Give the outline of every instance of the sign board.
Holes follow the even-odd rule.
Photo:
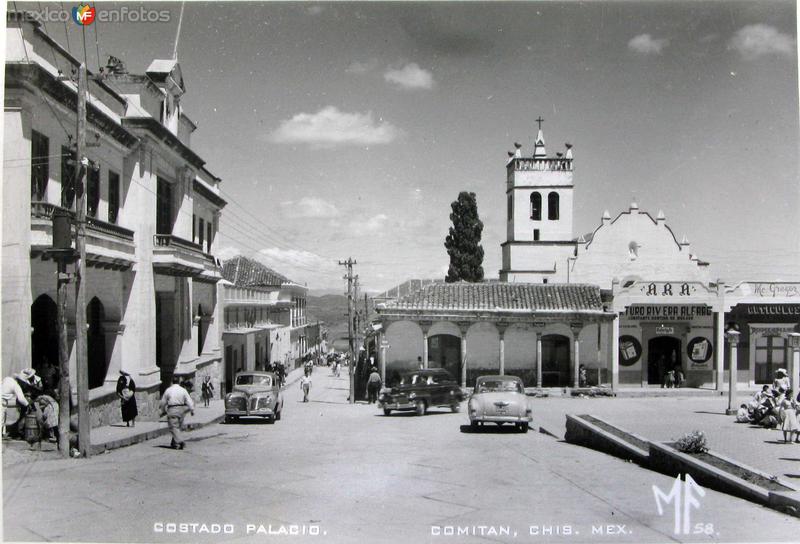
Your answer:
[[[751,283],[750,286],[753,295],[764,298],[796,298],[800,299],[800,283]]]
[[[800,304],[744,304],[745,314],[750,317],[784,317],[795,320],[800,319]]]
[[[633,336],[627,335],[619,336],[619,342],[618,346],[619,352],[619,365],[625,367],[632,366],[638,362],[642,353],[642,347],[638,339]]]
[[[655,329],[655,333],[658,335],[674,335],[674,327],[668,326],[660,326]]]
[[[713,348],[711,343],[707,338],[701,337],[695,337],[690,340],[687,346],[687,354],[694,366],[702,366],[711,359],[713,352]]]
[[[714,315],[711,307],[704,305],[686,305],[652,304],[634,304],[625,308],[624,317],[641,321],[654,320],[658,321],[673,320],[690,321],[697,317],[706,317]]]

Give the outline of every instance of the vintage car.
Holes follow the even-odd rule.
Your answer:
[[[379,396],[379,406],[387,417],[393,410],[404,411],[414,410],[417,415],[424,415],[430,407],[449,407],[454,412],[458,412],[465,397],[461,389],[457,383],[447,371],[442,369],[425,369],[406,373],[401,375],[400,382],[392,387],[382,389]]]
[[[476,429],[484,423],[495,423],[500,426],[506,423],[513,423],[523,433],[528,431],[528,423],[532,420],[530,403],[528,398],[525,394],[522,380],[515,376],[482,376],[477,379],[474,391],[468,401],[468,413],[472,429]]]
[[[283,406],[283,399],[278,381],[272,372],[237,372],[234,382],[233,391],[225,396],[225,421],[228,423],[236,421],[241,417],[253,416],[266,418],[269,423],[280,420]]]

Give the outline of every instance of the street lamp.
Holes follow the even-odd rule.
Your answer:
[[[738,365],[737,356],[737,347],[740,337],[740,333],[737,326],[734,324],[729,326],[725,333],[729,348],[729,384],[728,407],[726,411],[726,415],[734,415],[737,411],[736,403],[737,391],[737,369]]]
[[[800,333],[794,332],[787,335],[788,345],[792,350],[792,357],[789,370],[791,382],[790,385],[794,391],[797,391],[800,380]]]

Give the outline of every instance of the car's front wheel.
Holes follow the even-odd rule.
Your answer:
[[[458,413],[460,410],[460,405],[459,403],[455,403],[451,405],[451,409],[453,413]]]
[[[522,422],[524,423],[519,423],[518,426],[519,431],[523,433],[527,433],[528,431],[528,423],[526,422]]]
[[[421,400],[417,400],[415,405],[415,409],[416,415],[420,416],[424,416],[426,412],[426,407],[425,402]]]
[[[385,416],[389,416],[391,414],[392,410],[384,407],[383,412]]]
[[[227,415],[226,417],[225,415],[225,423],[229,424],[234,423],[238,421],[238,417],[234,416]]]
[[[479,429],[480,423],[477,421],[471,421],[471,422],[470,426],[472,431],[476,431]]]
[[[281,419],[281,416],[282,410],[280,410],[276,412],[275,417],[275,421],[277,421]]]

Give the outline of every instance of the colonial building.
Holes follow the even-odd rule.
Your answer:
[[[224,346],[224,373],[221,377],[220,391],[230,390],[236,372],[248,370],[264,370],[268,365],[279,362],[284,364],[288,370],[294,368],[308,349],[307,339],[306,296],[307,288],[292,281],[259,262],[240,256],[224,261],[222,270],[223,280],[218,285],[218,297],[221,302],[218,309],[218,322],[222,323],[222,342]]]
[[[388,345],[381,362],[390,381],[393,374],[417,368],[418,359],[426,367],[445,368],[465,386],[472,384],[477,376],[484,374],[511,374],[521,377],[527,386],[577,386],[579,364],[591,360],[596,368],[606,365],[607,359],[597,357],[613,340],[600,338],[590,328],[611,320],[613,316],[604,310],[600,289],[596,286],[573,284],[516,284],[503,282],[453,283],[435,282],[423,286],[418,290],[395,299],[388,298],[375,307],[382,323],[383,337]]]
[[[136,383],[140,414],[145,418],[157,418],[156,402],[163,387],[175,373],[195,381],[206,374],[218,375],[221,358],[218,332],[213,317],[217,303],[215,284],[221,277],[214,254],[220,213],[226,202],[219,194],[220,179],[213,175],[189,143],[195,126],[183,111],[180,101],[187,88],[176,60],[155,60],[143,74],[129,74],[120,60],[110,60],[106,78],[89,77],[87,107],[87,156],[90,162],[86,181],[87,241],[86,309],[87,320],[90,405],[93,425],[107,424],[120,418],[115,388],[119,370],[129,371]],[[55,210],[74,217],[77,200],[70,146],[76,123],[76,85],[58,75],[71,73],[81,62],[47,35],[40,23],[11,12],[7,21],[4,135],[2,297],[3,327],[2,348],[4,376],[29,366],[39,369],[47,361],[57,364],[56,293],[56,266],[45,251],[52,246],[52,217]],[[70,289],[67,312],[71,375],[75,377],[74,289]]]
[[[383,353],[388,373],[415,367],[418,357],[427,365],[448,368],[468,386],[478,373],[510,373],[522,377],[527,386],[578,386],[578,366],[585,365],[589,385],[604,384],[616,389],[630,387],[661,387],[666,371],[680,369],[688,386],[724,388],[729,365],[724,331],[735,325],[742,333],[738,352],[737,381],[747,385],[771,383],[776,368],[790,368],[794,360],[789,344],[792,333],[800,329],[800,284],[780,282],[746,282],[728,285],[714,275],[708,263],[695,256],[685,235],[678,241],[661,210],[654,217],[633,204],[614,218],[606,211],[594,232],[575,238],[572,225],[573,157],[571,146],[554,157],[547,156],[541,123],[531,156],[523,156],[520,144],[506,165],[507,239],[502,245],[501,283],[449,284],[411,280],[377,298],[376,310],[383,324]],[[795,384],[800,380],[800,368],[794,368]]]

